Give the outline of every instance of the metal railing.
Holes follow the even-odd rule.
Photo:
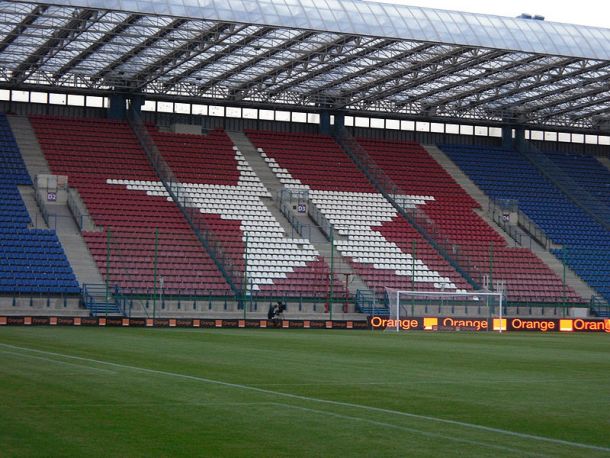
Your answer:
[[[473,264],[458,244],[452,241],[449,237],[423,210],[407,204],[411,201],[404,197],[407,193],[403,192],[391,179],[374,161],[345,128],[335,130],[335,137],[338,143],[364,173],[379,191],[397,210],[435,249],[468,283],[476,289],[480,288],[475,278],[481,277],[477,267]]]
[[[36,182],[35,180],[34,191],[35,200],[40,210],[40,212],[47,227],[50,227],[49,222],[49,213],[45,202],[40,194],[38,186],[37,187]]]
[[[311,226],[300,221],[297,216],[293,212],[288,204],[284,202],[279,205],[280,210],[291,226],[292,232],[289,234],[290,238],[296,238],[297,234],[301,238],[307,239],[311,239]]]
[[[576,205],[586,212],[596,221],[610,231],[610,209],[585,189],[580,186],[567,174],[549,158],[529,142],[525,142],[518,150],[535,168],[561,191]]]
[[[303,224],[292,210],[292,206],[296,203],[298,205],[307,205],[309,208],[309,191],[303,190],[295,190],[288,188],[284,188],[277,192],[278,198],[278,204],[280,211],[284,216],[292,228],[292,230],[304,238],[310,238],[311,234],[311,229],[308,224]]]
[[[523,241],[522,238],[522,233],[513,225],[505,221],[503,215],[498,213],[492,213],[490,216],[496,225],[504,231],[517,245],[522,246]]]
[[[389,309],[387,305],[387,297],[384,293],[378,295],[371,291],[366,291],[358,290],[355,297],[356,310],[370,316],[389,316]]]
[[[530,239],[530,249],[532,246],[531,239],[547,250],[551,248],[551,241],[543,230],[520,209],[518,200],[514,199],[497,199],[489,198],[488,211],[493,221],[521,246],[523,246],[522,233],[518,230],[521,229]],[[507,213],[516,213],[517,217],[516,226],[505,220],[503,216]]]
[[[67,221],[74,219],[81,232],[86,231],[101,231],[101,228],[97,227],[86,210],[82,210],[83,207],[86,208],[76,190],[71,188],[68,192],[67,204],[73,216],[61,215],[50,212],[43,197],[41,190],[35,184],[34,189],[35,200],[39,209],[46,227],[57,232],[70,225]],[[38,221],[34,221],[34,226],[38,229]],[[78,203],[79,199],[81,203],[80,208]],[[78,197],[73,196],[76,193]]]
[[[144,300],[137,296],[131,296],[125,293],[127,292],[118,286],[115,286],[113,296],[116,303],[122,312],[124,316],[131,317],[134,310],[141,311],[147,319],[150,316]],[[163,294],[161,291],[160,298],[162,302]]]
[[[308,207],[308,213],[310,217],[318,226],[324,235],[329,239],[331,238],[331,234],[333,227],[329,220],[326,217],[318,208],[312,201]]]
[[[522,245],[522,232],[514,225],[510,223],[510,213],[517,213],[518,209],[518,201],[511,199],[496,199],[490,198],[488,202],[488,207],[487,212],[494,223],[499,227],[520,246]]]
[[[122,310],[113,293],[109,291],[107,285],[103,284],[83,284],[82,294],[83,302],[85,306],[90,312],[92,316],[115,315],[125,315],[124,310]]]
[[[88,211],[86,206],[77,189],[69,187],[67,197],[67,205],[75,220],[81,232],[89,232],[94,231],[98,232],[102,230],[101,228],[96,226]]]
[[[551,247],[551,240],[547,236],[545,232],[533,221],[521,210],[518,210],[518,226],[530,236],[534,240],[544,248],[547,250]]]
[[[589,304],[591,310],[595,315],[599,317],[610,318],[610,303],[603,298],[599,296],[592,296]]]
[[[243,272],[239,272],[234,265],[233,260],[228,256],[221,240],[217,238],[215,234],[202,217],[197,206],[162,156],[139,115],[130,109],[128,117],[129,123],[155,171],[169,194],[180,210],[195,233],[198,239],[208,253],[236,296],[241,298],[242,292]]]

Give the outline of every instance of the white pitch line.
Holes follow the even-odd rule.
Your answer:
[[[498,445],[480,441],[466,439],[448,435],[420,430],[415,428],[407,427],[360,417],[340,414],[323,410],[314,409],[288,404],[274,402],[272,404],[283,407],[295,409],[316,414],[330,416],[341,419],[371,424],[385,428],[395,429],[414,433],[433,438],[439,438],[445,440],[490,448],[515,453],[521,456],[527,455],[530,456],[542,456],[540,457],[553,456],[538,452],[535,453],[521,449],[505,446]]]
[[[65,403],[51,404],[53,403],[20,405],[20,408],[24,408],[35,409],[39,408],[44,409],[54,408],[61,409],[71,409],[76,408],[80,409],[89,407],[94,408],[136,408],[140,409],[144,407],[177,407],[181,408],[188,407],[241,407],[246,406],[250,407],[255,406],[268,406],[274,403],[266,401],[254,402],[185,402],[179,401],[173,402],[168,401],[164,402],[126,402],[128,403],[118,402],[90,403]]]
[[[38,356],[15,352],[3,349],[0,349],[1,352],[8,354],[14,355],[20,357],[24,357],[46,361],[51,361],[56,363],[91,371],[95,371],[100,372],[111,374],[116,374],[116,371],[79,364],[72,363],[64,361],[54,360],[47,358]]]
[[[376,407],[345,402],[317,398],[275,391],[246,385],[228,382],[190,375],[152,369],[89,358],[13,345],[0,343],[0,346],[26,351],[106,365],[119,368],[139,371],[148,373],[189,380],[197,381],[209,384],[256,392],[285,398],[336,406],[359,409],[380,413],[399,416],[432,422],[450,425],[525,439],[544,442],[583,449],[610,452],[610,448],[523,433],[454,420]]]
[[[487,386],[494,384],[518,384],[522,386],[524,383],[529,384],[547,384],[553,382],[560,383],[577,383],[581,384],[584,382],[605,382],[608,378],[595,378],[597,379],[561,380],[537,380],[524,382],[523,379],[519,380],[504,380],[500,379],[494,380],[468,380],[468,382],[457,380],[417,380],[394,382],[344,382],[340,381],[334,382],[282,383],[262,383],[247,385],[253,387],[277,387],[308,386],[335,386],[339,385],[344,386],[402,386],[407,387],[417,385],[428,385],[432,384],[445,385],[464,385],[483,384]]]

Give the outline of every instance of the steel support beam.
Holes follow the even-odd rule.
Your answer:
[[[344,46],[350,42],[356,40],[360,40],[360,37],[348,36],[343,36],[338,39],[307,52],[298,58],[292,59],[286,63],[275,68],[240,86],[235,87],[233,91],[246,91],[254,87],[261,85],[267,81],[275,81],[278,76],[293,70],[299,66],[305,64],[315,57],[329,54],[333,51]],[[271,98],[281,92],[274,87],[267,91],[267,96]]]
[[[246,46],[272,32],[276,28],[272,27],[261,27],[253,34],[246,35],[245,37],[234,43],[229,44],[220,52],[216,53],[209,58],[199,62],[195,65],[189,68],[182,73],[165,82],[164,86],[169,89],[176,84],[208,66],[220,60],[227,55],[244,46]],[[242,26],[242,27],[234,31],[234,35],[246,29],[249,26]]]
[[[590,118],[593,122],[593,118],[599,116],[597,115],[602,115],[606,114],[610,115],[610,104],[607,106],[584,113],[580,115],[574,115],[569,117],[573,120],[576,121],[583,119]]]
[[[536,102],[546,98],[563,94],[568,93],[569,91],[574,89],[572,84],[568,84],[551,90],[535,94],[519,100],[519,103],[513,103],[507,104],[500,106],[504,109],[508,109],[517,106],[523,107],[525,105],[532,102]],[[603,76],[595,78],[586,81],[584,84],[580,85],[581,89],[592,84],[599,83],[608,80],[608,76]]]
[[[0,43],[0,54],[34,23],[39,17],[43,15],[46,10],[48,9],[48,5],[37,5],[33,10],[24,17],[22,21],[15,26],[5,37]]]
[[[441,77],[474,67],[482,62],[488,61],[492,59],[500,57],[508,53],[505,51],[492,50],[481,56],[475,56],[459,63],[455,65],[448,65],[441,70],[433,72],[409,81],[400,91],[396,92],[396,94],[407,91],[428,83],[436,81]],[[441,88],[445,89],[446,86]]]
[[[234,67],[227,69],[227,71],[213,78],[197,89],[201,92],[205,92],[212,87],[233,76],[239,74],[248,68],[252,67],[274,56],[291,48],[295,45],[315,35],[315,33],[310,31],[306,31],[299,34],[299,35],[289,39],[280,45],[268,50],[262,54],[254,57]]]
[[[118,57],[101,70],[91,77],[92,80],[100,80],[117,68],[164,38],[176,29],[188,21],[185,19],[174,19],[171,23],[161,28],[154,34],[143,41],[122,55]]]
[[[124,21],[117,25],[99,39],[73,58],[59,69],[54,75],[57,79],[66,74],[93,55],[116,37],[125,31],[131,26],[137,23],[143,16],[136,14],[132,14],[125,19]]]
[[[567,58],[560,62],[554,62],[525,72],[516,78],[510,77],[502,80],[479,88],[477,92],[481,95],[479,99],[469,101],[466,107],[467,110],[494,102],[500,100],[541,87],[548,85],[566,78],[566,74],[550,76],[548,79],[544,79],[544,75],[553,70],[557,70],[579,61],[581,59],[571,58]],[[501,93],[499,89],[508,85],[513,85],[516,87]],[[485,98],[482,94],[491,90],[497,91],[494,95]],[[522,86],[521,82],[534,78],[534,82]],[[541,58],[548,58],[548,56],[541,56]],[[500,107],[501,110],[507,107]]]
[[[540,119],[547,119],[555,117],[572,112],[577,112],[582,109],[592,106],[600,105],[610,101],[610,95],[602,98],[595,98],[591,100],[586,101],[560,109],[555,108],[552,112],[538,117]],[[605,93],[609,93],[606,89]],[[539,111],[538,109],[534,111]]]
[[[610,91],[610,61],[587,57],[587,52],[576,57],[436,42],[424,42],[373,35],[355,35],[336,31],[283,27],[246,22],[240,23],[172,16],[164,9],[147,13],[134,13],[112,6],[86,7],[70,6],[70,2],[40,2],[33,0],[3,2],[1,23],[4,32],[0,37],[0,87],[12,90],[30,90],[76,94],[141,94],[152,100],[181,100],[189,102],[264,109],[315,111],[320,109],[339,110],[356,115],[507,126],[514,119],[533,129],[601,130],[598,119],[607,117]]]
[[[589,91],[576,93],[573,92],[569,93],[567,97],[558,98],[548,102],[534,105],[531,108],[527,107],[520,108],[517,112],[522,112],[528,114],[528,115],[540,111],[553,108],[554,107],[558,107],[567,103],[576,102],[582,99],[583,100],[593,97],[599,94],[605,94],[610,93],[610,85],[608,86],[597,87]]]
[[[59,46],[63,46],[63,42],[71,36],[80,34],[86,26],[89,20],[99,13],[95,10],[91,9],[82,9],[80,13],[66,24],[60,28],[56,29],[49,39],[32,53],[26,57],[16,69],[12,72],[12,82],[15,84],[25,81],[29,75],[33,73],[41,66],[44,59],[48,54],[57,52]]]
[[[159,78],[181,65],[194,56],[205,52],[218,43],[223,33],[228,32],[233,33],[235,25],[227,23],[217,23],[181,46],[171,51],[138,72],[133,78],[142,87]]]
[[[482,80],[480,75],[474,75],[433,89],[426,92],[410,96],[408,102],[399,103],[395,106],[399,107],[404,106],[443,92],[462,86]],[[493,69],[489,69],[485,74],[485,80],[498,75],[503,72],[508,71],[533,62],[541,57],[534,55],[521,60],[511,62],[504,66]],[[467,92],[460,92],[451,96],[433,100],[432,103],[438,106],[443,105],[452,101],[458,100],[479,92],[479,87],[475,87]]]
[[[338,79],[330,81],[304,94],[304,97],[313,97],[328,90],[370,73],[377,71],[389,65],[401,60],[432,48],[436,45],[426,43],[401,52],[384,62],[374,65],[369,65],[355,72]],[[349,63],[353,60],[366,57],[374,52],[378,52],[386,47],[396,43],[396,40],[387,40],[378,47],[371,50],[365,49],[358,53],[354,58],[349,60],[345,63]],[[342,65],[346,59],[340,59],[333,67]],[[308,79],[305,75],[299,83],[307,81]],[[321,69],[319,74],[323,74],[327,69]]]
[[[431,58],[422,62],[417,62],[393,72],[390,74],[357,87],[350,90],[351,94],[362,94],[354,99],[348,99],[347,105],[354,105],[363,101],[380,100],[390,95],[402,92],[405,85],[401,82],[392,87],[383,89],[373,94],[366,93],[394,81],[398,81],[406,76],[415,72],[419,72],[426,68],[440,64],[449,59],[456,58],[470,51],[471,48],[456,47],[447,53],[434,56]]]

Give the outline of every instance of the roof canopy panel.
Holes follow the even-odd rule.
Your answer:
[[[285,28],[300,28],[421,41],[438,42],[458,45],[493,48],[605,60],[610,59],[610,29],[470,13],[356,0],[159,0],[150,1],[129,0],[52,0],[53,4],[99,9],[113,9],[136,12],[148,15],[165,15],[212,20],[269,25]]]
[[[508,18],[350,0],[188,0],[158,1],[112,0],[54,0],[48,3],[0,1],[0,87],[14,89],[50,89],[101,94],[116,91],[145,94],[149,98],[181,97],[223,104],[313,109],[327,108],[355,113],[444,120],[521,123],[532,126],[597,130],[610,123],[610,30],[534,20]]]

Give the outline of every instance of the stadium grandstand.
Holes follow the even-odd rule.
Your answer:
[[[281,300],[287,307],[286,316],[364,319],[371,313],[387,313],[386,289],[450,292],[501,291],[510,316],[608,316],[610,296],[610,29],[549,22],[538,16],[511,18],[353,0],[135,0],[0,1],[0,175],[3,197],[0,202],[0,311],[4,314],[116,315],[145,317],[265,317],[269,306]],[[465,315],[485,315],[480,305],[460,308]],[[420,304],[411,311],[419,316],[434,312]]]

